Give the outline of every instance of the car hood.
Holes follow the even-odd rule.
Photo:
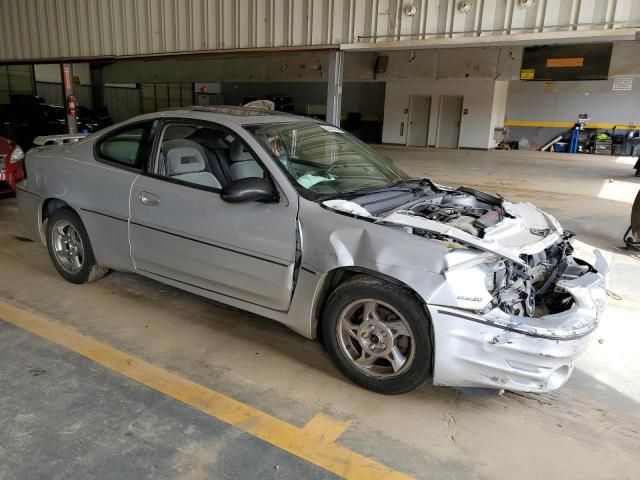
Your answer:
[[[481,202],[477,202],[470,207],[447,203],[442,204],[442,198],[429,197],[422,201],[414,202],[381,214],[373,215],[359,203],[349,200],[330,200],[323,202],[324,206],[337,211],[372,220],[376,223],[391,226],[403,226],[408,233],[435,238],[445,238],[507,258],[519,264],[526,265],[521,256],[537,254],[561,240],[564,234],[562,227],[554,217],[529,203],[513,203],[493,196],[497,204],[489,206]],[[474,226],[479,219],[472,217],[465,223],[458,220],[466,217],[465,212],[482,212],[483,206],[499,213],[499,218],[492,224],[480,230]],[[428,204],[430,213],[434,210],[460,211],[461,215],[452,221],[437,220],[443,217],[431,214],[425,216],[418,207]]]

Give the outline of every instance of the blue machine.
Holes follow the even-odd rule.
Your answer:
[[[588,114],[579,114],[578,121],[574,125],[571,135],[569,146],[569,153],[577,153],[578,151],[579,138],[580,132],[584,130],[586,126],[586,123],[589,119]]]

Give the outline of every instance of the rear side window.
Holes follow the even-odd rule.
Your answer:
[[[141,123],[118,130],[99,142],[96,147],[97,151],[97,156],[101,159],[128,167],[137,169],[141,169],[144,159],[144,154],[151,123]]]

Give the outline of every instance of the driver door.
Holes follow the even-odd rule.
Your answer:
[[[221,187],[228,181],[249,176],[268,176],[257,155],[249,150],[238,134],[224,127],[206,122],[167,120],[157,131],[159,136],[150,164],[150,174],[139,176],[133,184],[130,197],[131,222],[130,227],[131,251],[136,270],[186,286],[197,287],[210,293],[278,311],[287,311],[291,299],[296,253],[297,198],[287,199],[282,193],[276,203],[226,203],[220,197]]]

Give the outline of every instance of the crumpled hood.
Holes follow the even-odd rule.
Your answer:
[[[534,254],[542,251],[560,240],[563,235],[563,229],[554,217],[529,203],[514,203],[503,201],[505,216],[501,221],[494,225],[485,229],[483,238],[475,236],[454,226],[415,215],[410,210],[398,209],[389,214],[379,217],[374,217],[379,223],[398,225],[432,232],[452,239],[464,244],[502,256],[520,264],[525,265],[519,255],[526,254]],[[342,200],[340,204],[325,202],[326,207],[359,216],[371,218],[373,216],[358,214],[363,210],[361,206],[352,202]]]
[[[483,238],[479,238],[459,229],[446,224],[411,215],[402,210],[398,210],[383,218],[386,222],[419,228],[438,233],[486,251],[494,253],[510,259],[519,263],[523,263],[520,254],[534,254],[544,250],[561,239],[563,232],[562,228],[554,217],[528,203],[512,203],[504,200],[503,206],[505,211],[511,217],[506,217],[495,225],[486,229]]]

